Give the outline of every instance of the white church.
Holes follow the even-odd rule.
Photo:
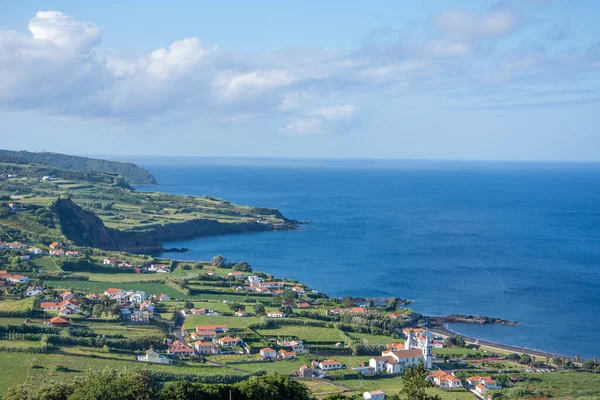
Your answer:
[[[422,363],[428,369],[432,369],[432,344],[431,346],[432,335],[430,331],[413,329],[415,330],[404,330],[407,337],[403,349],[396,350],[392,349],[383,351],[380,357],[371,358],[369,362],[369,368],[372,373],[381,372],[391,374],[402,374],[405,369]]]

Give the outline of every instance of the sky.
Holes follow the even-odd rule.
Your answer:
[[[391,1],[173,1],[82,2],[29,0],[25,2],[0,0],[0,148],[82,154],[261,157],[600,161],[600,135],[598,119],[600,108],[600,2],[580,0],[436,1],[421,2]]]

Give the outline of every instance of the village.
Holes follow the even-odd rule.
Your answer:
[[[217,256],[211,261],[192,263],[86,250],[57,242],[29,245],[17,242],[0,243],[1,256],[11,264],[0,272],[4,300],[0,301],[0,329],[5,332],[0,344],[1,349],[22,329],[31,333],[18,336],[20,344],[26,343],[23,337],[39,332],[49,336],[50,347],[45,347],[44,356],[53,357],[54,348],[65,354],[86,354],[97,362],[107,360],[166,368],[187,366],[191,373],[265,374],[270,373],[285,374],[306,384],[323,394],[338,393],[368,399],[382,399],[397,392],[403,372],[420,364],[426,368],[431,392],[443,398],[474,398],[487,399],[522,386],[531,379],[529,375],[557,371],[555,363],[502,353],[428,330],[426,319],[394,299],[332,299],[293,280],[276,278],[253,270],[247,263],[228,263],[224,257]],[[82,264],[96,268],[77,273],[77,265]],[[26,303],[32,307],[19,312],[15,306]],[[93,348],[102,344],[105,352],[99,355]],[[27,316],[19,321],[14,316]],[[85,340],[77,334],[94,339]]]

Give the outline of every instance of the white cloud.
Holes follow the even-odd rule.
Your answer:
[[[284,131],[294,134],[307,135],[334,133],[343,133],[356,126],[358,119],[358,107],[351,105],[341,105],[339,106],[328,107],[314,110],[303,117],[293,121],[286,126]]]
[[[437,94],[456,90],[497,90],[497,82],[523,84],[524,79],[548,79],[558,73],[578,74],[598,70],[600,62],[599,50],[574,49],[567,53],[546,53],[532,50],[513,54],[505,50],[492,51],[492,45],[515,32],[524,19],[509,7],[502,4],[480,13],[458,9],[448,10],[433,17],[430,24],[423,25],[423,35],[407,36],[402,30],[386,29],[383,35],[373,35],[361,49],[349,52],[333,49],[289,48],[273,52],[239,53],[227,52],[193,37],[180,40],[145,54],[122,54],[116,49],[102,49],[100,28],[90,22],[82,22],[58,11],[40,11],[29,22],[29,34],[0,30],[0,109],[35,110],[50,114],[83,118],[107,118],[125,120],[138,120],[168,114],[180,118],[200,118],[219,122],[238,123],[255,118],[268,118],[268,122],[287,120],[282,131],[303,134],[347,131],[359,122],[358,107],[346,105],[314,109],[319,105],[348,103],[348,97],[370,92],[383,96],[403,96],[435,90]]]
[[[53,11],[40,11],[29,21],[29,30],[35,40],[50,43],[61,48],[75,50],[88,50],[100,43],[101,39],[101,33],[99,28],[90,22],[81,22],[61,12]]]

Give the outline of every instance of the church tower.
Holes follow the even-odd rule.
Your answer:
[[[424,362],[424,366],[429,370],[432,369],[432,346],[430,340],[428,336],[426,336],[425,339],[425,344],[422,348]]]
[[[409,332],[407,336],[407,340],[405,342],[405,350],[409,350],[410,349],[413,347],[412,338],[412,332]]]

